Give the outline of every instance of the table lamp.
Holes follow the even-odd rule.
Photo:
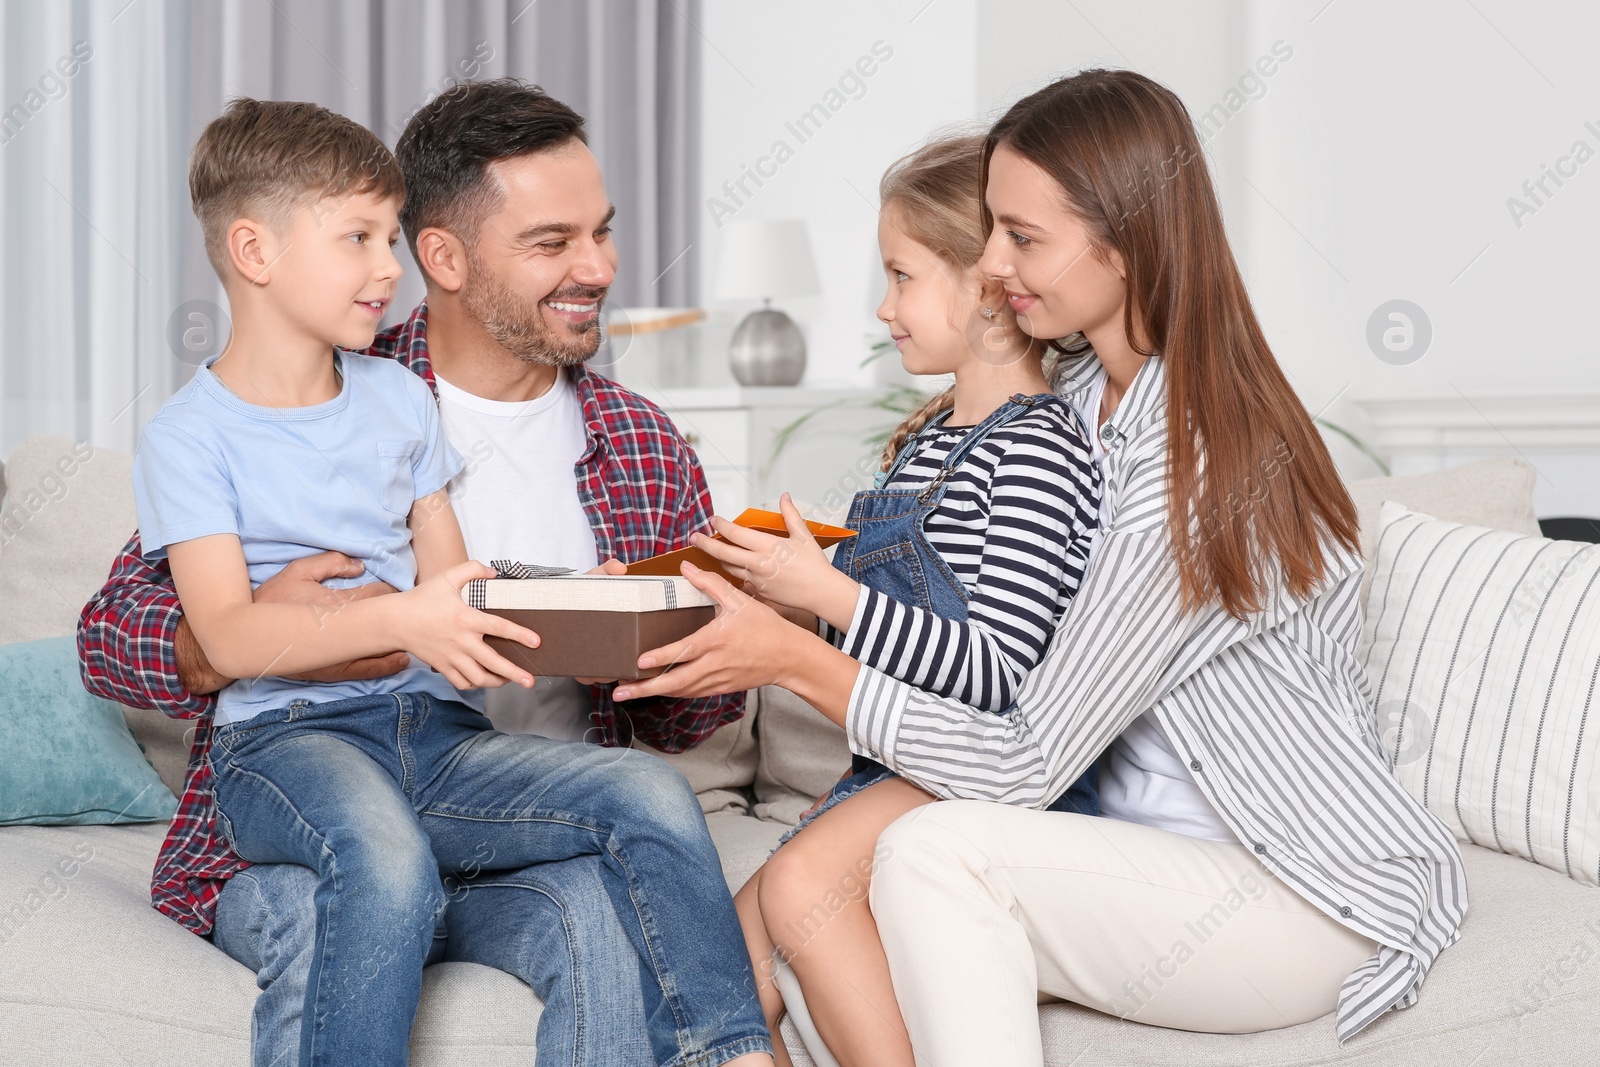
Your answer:
[[[733,220],[725,227],[715,292],[719,300],[762,299],[763,307],[748,314],[733,332],[729,351],[730,369],[738,383],[748,386],[792,386],[799,382],[804,374],[806,354],[803,334],[787,314],[770,306],[771,298],[819,295],[820,285],[805,220],[801,219],[775,220]]]

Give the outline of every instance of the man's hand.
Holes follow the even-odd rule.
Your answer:
[[[174,656],[179,679],[184,688],[196,696],[215,693],[229,684],[234,680],[213,669],[189,626],[188,619],[180,614],[177,622],[174,638]]]
[[[333,610],[355,601],[397,592],[392,586],[378,580],[349,588],[329,588],[321,583],[330,578],[359,576],[364,568],[360,561],[336,551],[326,551],[292,561],[256,589],[252,599],[258,603],[305,603],[321,605]],[[407,667],[410,661],[409,655],[401,650],[384,655],[353,660],[285,677],[308,681],[327,682],[370,679],[391,675]]]

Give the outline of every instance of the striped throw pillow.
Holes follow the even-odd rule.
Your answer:
[[[1406,789],[1451,828],[1458,839],[1531,860],[1588,885],[1600,885],[1600,587],[1600,545],[1558,541],[1441,521],[1386,501],[1379,516],[1377,551],[1363,634],[1377,722],[1393,771]]]

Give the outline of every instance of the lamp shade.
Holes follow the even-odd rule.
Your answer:
[[[732,220],[724,229],[714,297],[721,300],[759,299],[818,295],[820,285],[805,219],[783,219],[779,220]]]

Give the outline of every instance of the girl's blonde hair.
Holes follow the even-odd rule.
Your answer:
[[[892,223],[908,237],[933,252],[939,259],[961,274],[978,264],[988,236],[982,213],[983,171],[986,143],[984,133],[940,137],[898,159],[885,173],[879,186],[880,212],[887,214],[893,209]],[[953,387],[938,394],[906,418],[888,438],[879,469],[887,471],[907,441],[914,437],[933,418],[954,405]]]

